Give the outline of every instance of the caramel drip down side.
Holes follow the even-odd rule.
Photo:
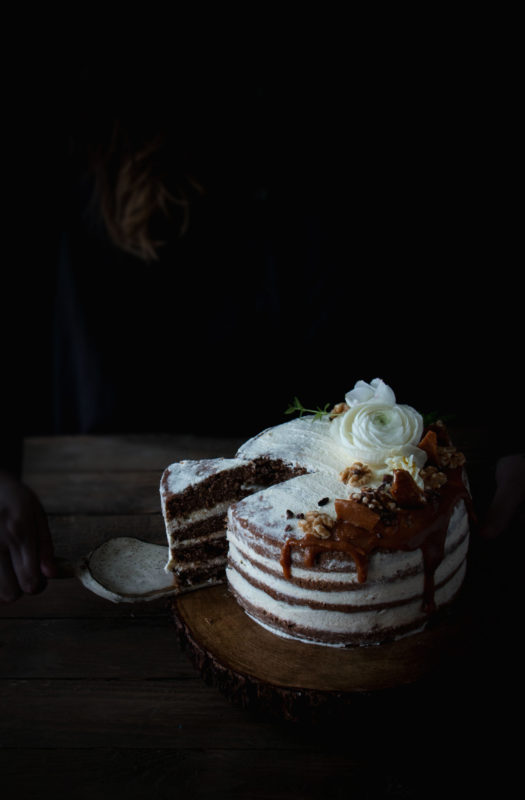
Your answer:
[[[360,504],[355,500],[335,500],[335,506],[337,517],[330,539],[320,539],[309,533],[300,539],[289,538],[282,547],[280,561],[285,578],[291,578],[292,547],[304,550],[304,566],[312,567],[318,555],[325,552],[338,552],[350,555],[356,566],[358,582],[363,584],[367,579],[369,560],[373,553],[384,552],[421,550],[423,558],[424,578],[423,607],[428,614],[434,610],[434,575],[444,556],[445,543],[452,513],[458,502],[464,500],[471,515],[470,495],[463,482],[462,468],[448,470],[448,480],[438,493],[429,493],[426,503],[422,506],[410,508],[398,508],[392,518],[384,521],[379,514],[366,508],[355,509]]]

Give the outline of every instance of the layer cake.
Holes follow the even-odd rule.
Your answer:
[[[307,642],[333,646],[377,644],[422,630],[436,611],[451,603],[464,581],[469,537],[469,497],[464,470],[464,456],[455,449],[443,424],[424,426],[422,416],[409,406],[397,405],[393,391],[377,378],[369,384],[359,381],[343,402],[327,413],[307,414],[261,432],[241,446],[234,458],[174,464],[165,471],[160,488],[170,552],[167,570],[172,571],[181,592],[226,580],[230,591],[250,618],[275,634]]]

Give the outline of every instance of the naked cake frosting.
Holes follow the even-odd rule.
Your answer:
[[[161,481],[161,495],[170,551],[168,567],[181,591],[226,580],[230,591],[251,619],[277,635],[323,645],[344,646],[380,643],[422,630],[437,610],[451,603],[461,587],[465,576],[469,534],[469,496],[464,469],[464,455],[456,450],[443,423],[425,425],[422,416],[410,406],[398,404],[391,388],[378,378],[369,384],[360,380],[335,408],[308,413],[297,403],[300,416],[263,431],[242,445],[233,459],[214,459],[203,462],[184,462],[168,467]]]

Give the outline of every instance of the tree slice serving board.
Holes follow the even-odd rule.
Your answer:
[[[436,625],[421,633],[379,646],[336,648],[303,643],[274,635],[252,621],[244,612],[224,584],[194,591],[177,597],[173,603],[174,618],[182,644],[188,648],[191,659],[207,681],[219,687],[233,700],[246,705],[262,701],[266,705],[277,700],[287,716],[293,716],[294,702],[298,700],[317,706],[334,697],[350,702],[360,696],[411,685],[423,679],[438,675],[441,679],[449,666],[460,657],[465,646],[464,626],[461,614],[450,614],[442,617]]]

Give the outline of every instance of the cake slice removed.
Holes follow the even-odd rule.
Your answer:
[[[166,571],[172,573],[175,587],[181,592],[223,582],[227,555],[227,545],[225,532],[227,511],[231,502],[245,497],[255,489],[255,470],[253,464],[241,459],[216,458],[199,460],[184,460],[170,465],[163,473],[160,485],[161,505],[168,539],[169,555]]]

